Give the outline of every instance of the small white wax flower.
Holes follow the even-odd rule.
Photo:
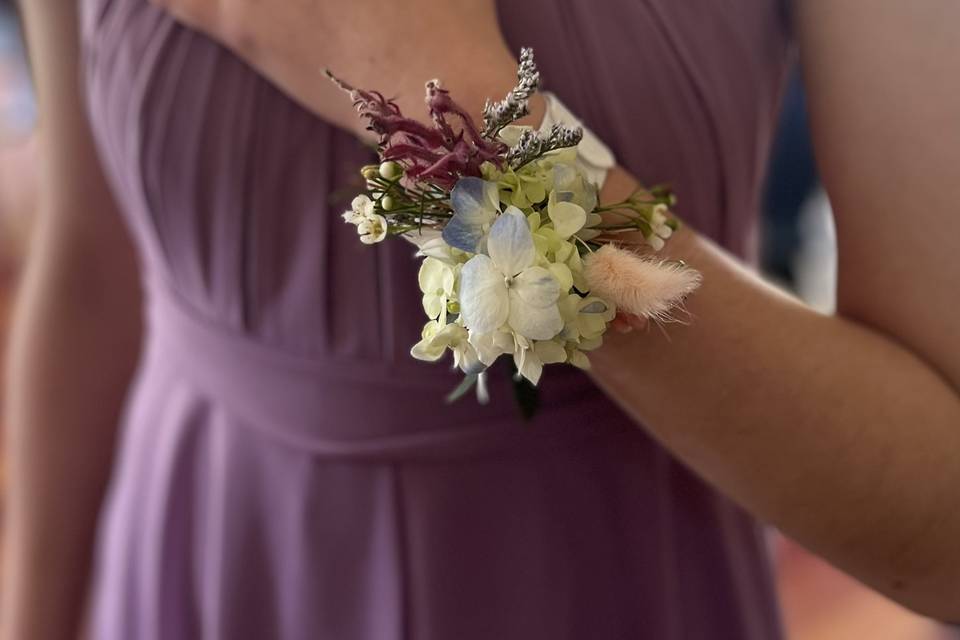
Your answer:
[[[353,212],[363,217],[368,217],[374,215],[374,203],[367,195],[358,195],[353,200],[351,204],[351,208]]]
[[[673,230],[667,223],[669,210],[665,204],[657,204],[653,208],[650,220],[651,234],[646,238],[648,243],[657,251],[661,250],[665,245],[665,240],[669,238],[672,234]]]
[[[492,226],[487,241],[488,255],[480,254],[473,257],[462,268],[459,295],[462,319],[470,330],[481,334],[496,331],[506,322],[518,334],[529,339],[551,339],[564,327],[557,303],[560,293],[559,283],[549,270],[534,265],[537,255],[530,229],[523,213],[514,207],[508,207]]]
[[[351,204],[351,209],[343,213],[342,217],[348,224],[359,225],[375,215],[374,212],[375,203],[367,196],[362,194],[355,197]]]
[[[367,217],[357,224],[357,231],[360,236],[360,240],[365,244],[372,244],[380,242],[386,237],[388,229],[388,223],[384,216],[376,214]]]
[[[663,249],[665,245],[664,240],[660,237],[654,234],[646,238],[647,242],[655,251],[659,251]]]
[[[349,224],[357,225],[364,220],[367,216],[373,214],[373,203],[366,195],[359,195],[352,200],[351,210],[346,211],[342,214],[342,218]]]
[[[452,297],[455,283],[455,274],[452,267],[437,259],[428,257],[423,262],[419,271],[418,278],[420,289],[423,294],[422,304],[425,312],[430,319],[439,319],[442,325],[446,323],[447,306],[448,300]]]

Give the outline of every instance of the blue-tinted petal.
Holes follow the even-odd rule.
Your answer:
[[[531,231],[523,213],[515,207],[511,206],[494,222],[487,239],[487,252],[504,275],[513,277],[534,263],[536,256],[536,251]]]
[[[451,193],[451,205],[456,215],[472,217],[477,216],[482,216],[488,219],[492,218],[497,207],[498,197],[497,185],[493,182],[488,182],[476,177],[465,177],[458,180]]]
[[[482,227],[478,225],[472,225],[455,216],[444,227],[442,234],[443,239],[449,246],[469,252],[474,253],[478,252],[480,242],[483,236]]]
[[[443,230],[443,238],[450,245],[465,251],[476,252],[481,239],[498,214],[498,193],[496,183],[488,182],[476,177],[466,177],[460,179],[451,191],[451,205],[455,213]]]

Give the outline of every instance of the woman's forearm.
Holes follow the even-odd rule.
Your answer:
[[[85,258],[72,258],[67,246],[35,241],[18,296],[5,370],[5,451],[8,485],[4,533],[4,550],[0,639],[75,640],[82,611],[97,515],[110,470],[114,436],[122,403],[139,348],[139,332],[137,303],[120,293],[128,276],[117,274],[108,285]],[[41,227],[39,235],[48,235]]]
[[[762,280],[709,240],[685,226],[668,244],[665,253],[684,259],[704,274],[703,286],[687,301],[688,323],[624,335],[609,332],[603,347],[591,355],[595,380],[622,406],[691,467],[737,501],[872,586],[933,615],[960,617],[960,511],[955,508],[960,478],[960,381],[949,381],[893,339],[843,317],[820,315]],[[634,182],[619,169],[604,188],[608,200],[629,192]]]

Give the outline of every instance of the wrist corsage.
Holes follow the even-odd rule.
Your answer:
[[[328,76],[348,93],[378,139],[379,164],[361,168],[366,187],[342,217],[356,227],[361,243],[372,244],[397,235],[416,245],[422,261],[418,277],[426,319],[421,340],[410,349],[413,358],[437,362],[448,350],[466,379],[450,397],[456,398],[476,384],[478,399],[486,401],[485,372],[500,356],[512,356],[517,380],[538,384],[544,364],[565,363],[589,369],[588,353],[600,346],[606,330],[618,312],[662,322],[673,318],[672,312],[700,283],[700,274],[682,263],[655,258],[680,222],[669,212],[675,198],[667,186],[637,191],[623,202],[599,203],[597,177],[577,154],[584,129],[556,121],[541,130],[511,124],[528,114],[528,99],[539,89],[540,79],[531,48],[521,52],[517,84],[502,101],[486,103],[479,126],[435,79],[425,85],[429,124],[404,116],[395,104],[376,91],[357,89],[327,72]],[[640,239],[650,255],[641,255],[626,247]]]

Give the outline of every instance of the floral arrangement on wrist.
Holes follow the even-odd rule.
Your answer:
[[[372,244],[397,235],[416,245],[422,262],[418,277],[427,321],[410,354],[420,360],[439,361],[448,350],[466,378],[448,398],[455,399],[476,385],[478,398],[486,402],[485,371],[501,356],[513,357],[515,380],[538,384],[544,364],[568,363],[586,370],[590,365],[587,353],[600,346],[605,332],[618,313],[664,322],[674,319],[672,312],[700,285],[701,275],[681,262],[655,258],[680,224],[669,208],[676,202],[669,188],[638,189],[624,201],[601,205],[597,187],[578,165],[577,148],[584,134],[581,128],[555,124],[545,132],[512,123],[528,115],[528,99],[539,89],[540,79],[531,48],[521,50],[517,84],[502,101],[486,103],[479,126],[435,79],[426,84],[426,104],[431,120],[430,125],[404,116],[395,104],[376,91],[356,89],[327,71],[327,75],[351,96],[360,115],[379,138],[378,151],[381,164],[362,167],[366,190],[355,198],[343,219],[356,227],[361,243]],[[640,236],[650,255],[642,256],[618,240]]]

